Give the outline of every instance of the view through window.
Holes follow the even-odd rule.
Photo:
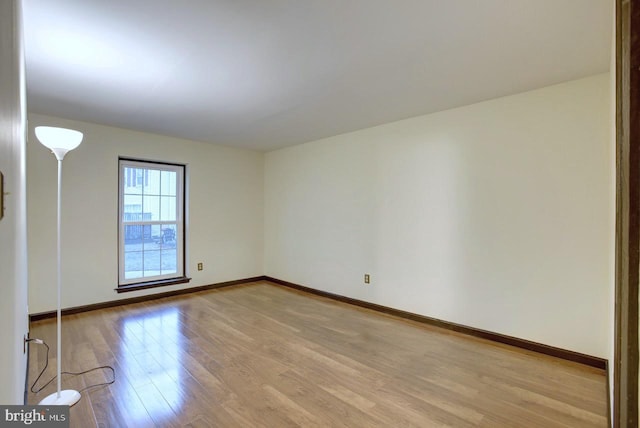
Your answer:
[[[179,165],[120,159],[119,222],[119,285],[125,285],[184,277],[184,165]]]

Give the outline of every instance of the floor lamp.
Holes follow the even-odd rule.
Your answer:
[[[57,392],[51,394],[44,398],[39,404],[42,405],[65,405],[72,406],[80,400],[81,396],[79,392],[75,390],[61,390],[61,194],[62,172],[62,160],[67,152],[78,147],[82,140],[83,134],[78,131],[62,128],[40,126],[35,128],[35,134],[39,141],[46,147],[50,149],[57,159],[58,163],[57,202]]]

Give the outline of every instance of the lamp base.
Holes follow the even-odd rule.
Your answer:
[[[78,391],[74,390],[61,390],[59,398],[57,392],[52,393],[39,402],[39,405],[65,405],[72,406],[77,403],[81,399],[81,395]]]

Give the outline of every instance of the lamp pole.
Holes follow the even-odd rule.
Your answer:
[[[58,159],[57,164],[58,167],[57,172],[57,399],[61,399],[61,286],[62,282],[61,275],[61,208],[62,186],[62,159]]]

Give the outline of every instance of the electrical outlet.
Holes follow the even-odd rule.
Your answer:
[[[202,271],[203,269],[203,263],[201,262],[200,261],[197,265],[197,267],[198,271]]]
[[[370,275],[368,274],[364,274],[364,283],[366,284],[370,284]]]

